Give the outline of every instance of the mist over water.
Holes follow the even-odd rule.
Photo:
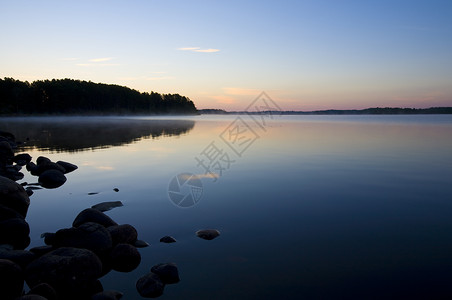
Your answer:
[[[129,223],[137,228],[139,237],[152,245],[139,250],[143,260],[137,269],[129,273],[111,272],[101,280],[105,289],[122,290],[125,299],[139,299],[134,282],[159,262],[176,262],[179,268],[181,282],[166,289],[163,298],[200,299],[390,299],[448,298],[452,295],[452,202],[452,116],[282,116],[270,121],[264,132],[248,116],[240,116],[256,135],[256,139],[238,156],[227,143],[230,126],[238,116],[208,116],[168,118],[123,117],[0,119],[0,128],[15,134],[18,140],[26,141],[22,149],[36,159],[40,154],[56,160],[69,161],[79,166],[78,170],[67,175],[68,181],[56,190],[37,190],[32,197],[27,219],[31,229],[31,247],[42,245],[41,233],[69,227],[79,211],[103,201],[121,201],[124,205],[106,213],[119,223]],[[231,164],[215,177],[201,176],[203,192],[200,201],[191,208],[179,208],[168,198],[168,185],[174,176],[181,173],[205,175],[206,171],[195,158],[201,159],[211,143],[228,156]],[[204,228],[217,228],[222,234],[214,240],[207,241],[197,238],[194,232]],[[159,239],[166,235],[174,236],[178,242],[171,244],[159,243]],[[37,180],[27,173],[23,181],[33,182]]]

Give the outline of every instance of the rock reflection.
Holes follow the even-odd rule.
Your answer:
[[[195,121],[189,120],[153,119],[132,119],[116,117],[64,117],[32,118],[8,118],[0,119],[0,127],[4,130],[15,132],[16,140],[24,142],[18,146],[25,151],[36,148],[40,150],[45,150],[57,152],[69,152],[86,151],[103,148],[107,148],[132,143],[141,139],[174,136],[178,136],[189,132],[195,126]]]

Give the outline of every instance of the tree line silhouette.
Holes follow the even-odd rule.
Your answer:
[[[160,94],[155,92],[143,93],[123,86],[68,79],[39,80],[31,83],[10,78],[0,79],[0,114],[9,115],[32,114],[78,114],[82,115],[89,114],[196,114],[197,110],[193,102],[187,97],[176,94]]]

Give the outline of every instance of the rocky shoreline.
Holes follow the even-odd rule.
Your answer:
[[[29,299],[33,300],[86,299],[99,300],[104,299],[121,299],[123,292],[110,290],[104,291],[100,279],[111,271],[130,272],[141,264],[141,255],[138,249],[150,245],[146,242],[138,239],[138,231],[131,224],[118,224],[104,212],[123,205],[120,201],[104,202],[83,210],[75,217],[70,228],[63,228],[50,233],[43,233],[44,245],[27,249],[30,244],[30,228],[26,220],[30,199],[35,190],[43,188],[52,189],[60,187],[67,181],[66,174],[75,171],[78,167],[72,163],[61,161],[53,162],[45,157],[38,157],[36,163],[32,162],[32,157],[26,153],[14,154],[22,143],[16,141],[14,135],[8,132],[0,131],[0,279],[1,299],[22,300]],[[153,298],[161,296],[167,284],[174,284],[180,281],[177,265],[171,262],[158,264],[151,267],[148,273],[137,279],[136,284],[137,291],[142,297]],[[219,231],[214,229],[198,230],[195,234],[202,239],[211,240],[220,235]],[[16,183],[25,177],[21,171],[24,165],[31,175],[38,176],[37,183]],[[173,243],[177,240],[170,236],[165,236],[159,241],[165,243]],[[30,291],[24,292],[25,282],[28,286]]]

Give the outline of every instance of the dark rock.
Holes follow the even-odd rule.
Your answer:
[[[38,167],[35,163],[31,162],[30,162],[26,164],[26,168],[32,175],[36,176],[40,175],[38,173]]]
[[[174,263],[162,263],[157,265],[156,265],[151,268],[151,272],[158,275],[163,283],[166,284],[173,284],[179,282],[180,280],[178,272],[177,265]]]
[[[21,267],[23,269],[25,269],[27,265],[31,263],[36,257],[37,256],[33,253],[29,251],[23,250],[11,250],[0,247],[0,259],[6,259],[11,261],[15,263]]]
[[[107,202],[103,202],[92,206],[93,209],[96,209],[102,212],[108,211],[116,207],[122,207],[123,205],[124,204],[120,201],[111,201]]]
[[[13,151],[10,143],[6,141],[0,141],[0,164],[5,165],[3,164],[8,164],[12,163],[14,157],[14,153]]]
[[[15,142],[15,138],[14,134],[13,134],[9,132],[4,131],[0,131],[0,137],[6,138],[4,139],[10,141],[12,142]]]
[[[29,265],[25,271],[25,278],[28,286],[33,287],[42,283],[46,283],[52,286],[57,293],[59,299],[82,299],[92,294],[93,287],[97,285],[97,278],[101,275],[102,266],[101,262],[97,256],[90,250],[65,247],[55,250],[38,258]]]
[[[105,227],[111,227],[109,226],[119,225],[108,216],[102,212],[98,210],[92,208],[88,208],[79,213],[73,222],[73,227],[77,227],[84,223],[88,222],[92,222],[100,224]]]
[[[8,207],[1,205],[0,206],[0,221],[2,221],[14,218],[22,218],[23,220],[23,216],[21,214],[14,210]]]
[[[200,230],[196,232],[196,235],[201,238],[207,240],[211,240],[219,236],[220,234],[220,232],[218,230],[214,229],[207,229],[203,230]]]
[[[138,234],[136,230],[132,225],[127,224],[123,224],[121,225],[117,225],[108,227],[107,230],[109,231],[112,238],[113,244],[114,245],[121,244],[119,243],[132,244],[132,245],[136,242]]]
[[[21,169],[21,166],[17,165],[8,165],[4,166],[0,166],[0,175],[15,181],[21,180],[24,176],[24,174],[18,171],[22,170]]]
[[[20,214],[25,218],[30,204],[30,199],[23,187],[19,184],[10,179],[0,176],[0,205],[2,205],[12,209],[16,211]]]
[[[56,170],[64,174],[66,173],[66,170],[60,165],[56,163],[52,162],[44,162],[40,164],[39,163],[37,167],[37,171],[38,175],[40,175],[44,172],[50,170]]]
[[[149,246],[149,243],[146,242],[142,240],[136,240],[134,244],[135,247],[138,248],[144,248]]]
[[[46,163],[50,163],[52,161],[48,158],[43,156],[39,156],[36,161],[36,164],[39,165]]]
[[[30,241],[29,235],[30,231],[28,223],[22,218],[13,218],[0,221],[0,244],[9,244],[15,247],[13,249],[25,249],[29,245]]]
[[[39,257],[52,251],[53,249],[54,251],[54,247],[50,245],[46,245],[44,246],[40,246],[34,247],[29,249],[29,251],[35,254],[35,257]]]
[[[160,242],[167,243],[172,243],[176,242],[176,239],[174,237],[170,236],[165,236],[161,238],[160,241]]]
[[[65,183],[67,179],[66,179],[65,175],[61,171],[53,169],[49,169],[41,173],[39,176],[38,182],[44,187],[50,189],[59,187]]]
[[[108,290],[109,291],[104,291],[93,295],[91,298],[91,300],[118,300],[122,298],[124,294],[118,291]]]
[[[57,161],[56,164],[59,165],[64,168],[65,172],[65,173],[69,173],[79,168],[75,165],[68,162],[62,161]]]
[[[25,189],[25,190],[27,194],[29,197],[33,195],[34,193],[34,191],[32,189],[28,188]]]
[[[118,192],[119,192],[119,189],[118,188],[114,188],[113,191]]]
[[[159,276],[153,273],[148,273],[137,280],[136,284],[136,288],[138,292],[142,297],[149,298],[154,298],[158,297],[162,295],[164,290],[164,284],[161,280]]]
[[[48,300],[57,300],[57,295],[55,290],[53,287],[46,283],[42,283],[35,286],[31,289],[30,288],[29,294],[38,295],[42,296],[43,297]]]
[[[16,163],[21,166],[25,166],[26,165],[30,162],[31,162],[32,157],[27,153],[23,153],[15,155],[13,161]]]
[[[9,260],[4,259],[0,259],[0,287],[1,295],[2,299],[14,299],[22,295],[24,283],[23,272],[20,266]]]
[[[55,240],[55,233],[50,233],[46,232],[46,233],[41,234],[41,238],[44,238],[44,243],[47,245],[53,245]]]
[[[112,269],[121,272],[128,272],[132,271],[138,267],[141,261],[141,256],[138,250],[133,246],[129,244],[117,244],[112,250],[110,254]]]
[[[84,248],[92,251],[98,254],[102,254],[111,249],[112,247],[112,241],[110,233],[102,225],[92,222],[88,222],[83,224],[78,227],[74,227],[65,229],[58,230],[55,234],[53,245],[56,248],[61,247],[65,247]]]

